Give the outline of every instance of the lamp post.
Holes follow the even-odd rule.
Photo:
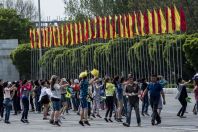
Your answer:
[[[41,42],[42,44],[41,30],[41,13],[40,0],[38,0],[38,5],[39,19],[39,34],[40,44],[39,55],[39,59],[41,59],[42,55],[42,46]],[[39,67],[39,78],[42,79],[43,78],[42,75],[42,67]]]

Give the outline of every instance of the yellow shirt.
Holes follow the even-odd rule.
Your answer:
[[[113,95],[115,91],[115,85],[111,83],[106,83],[106,89],[105,90],[106,96],[113,96]]]

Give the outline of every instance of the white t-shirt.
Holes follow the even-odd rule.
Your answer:
[[[41,92],[39,99],[40,102],[41,100],[41,98],[46,95],[48,95],[47,90],[47,88],[46,87],[42,87]]]

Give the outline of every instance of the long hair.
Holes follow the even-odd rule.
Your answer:
[[[55,76],[54,74],[51,78],[50,87],[53,92],[55,90],[54,86],[56,82],[57,78],[56,74]]]

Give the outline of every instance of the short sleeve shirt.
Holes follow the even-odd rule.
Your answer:
[[[138,94],[138,93],[140,89],[140,87],[136,84],[129,84],[131,85],[126,85],[126,93],[130,93],[131,95],[131,93]],[[128,99],[129,99],[129,103],[133,105],[134,104],[138,102],[139,102],[139,98],[138,95],[132,95],[134,96],[129,96]]]
[[[86,80],[82,80],[80,84],[80,98],[87,98],[88,92],[88,88],[89,82],[88,84],[87,78]]]
[[[150,83],[147,88],[150,92],[150,96],[160,97],[161,90],[162,92],[163,90],[162,85],[158,83]]]

